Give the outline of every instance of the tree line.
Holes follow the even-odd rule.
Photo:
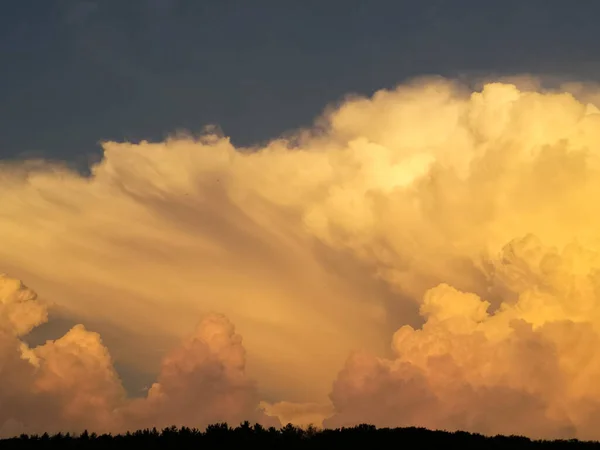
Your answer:
[[[579,448],[600,449],[600,442],[569,440],[533,440],[520,436],[488,436],[460,431],[456,432],[436,431],[413,427],[407,428],[377,428],[372,425],[365,424],[357,426],[334,429],[318,429],[314,427],[300,428],[290,424],[278,429],[274,427],[266,428],[258,424],[252,425],[247,421],[233,428],[226,423],[212,424],[203,431],[193,428],[172,426],[161,430],[154,429],[146,429],[114,435],[89,433],[85,431],[77,435],[66,433],[34,435],[22,435],[18,437],[0,440],[0,449],[103,449],[138,448],[147,450],[163,448],[191,449],[254,446],[264,449],[313,449],[352,448],[395,448],[414,449],[455,448],[463,450],[480,449],[548,449]]]

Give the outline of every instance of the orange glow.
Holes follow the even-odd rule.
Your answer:
[[[523,433],[535,437],[600,438],[596,425],[600,412],[600,355],[597,351],[600,328],[600,215],[595,200],[600,197],[600,90],[573,83],[554,93],[503,82],[488,83],[477,93],[449,80],[425,79],[365,98],[353,98],[320,118],[315,129],[299,132],[293,140],[277,139],[260,149],[236,149],[226,137],[173,138],[161,143],[104,143],[104,158],[87,178],[49,162],[0,163],[0,268],[11,275],[0,278],[1,363],[10,370],[0,371],[0,402],[20,401],[0,411],[1,434],[46,431],[108,430],[170,424],[201,426],[217,420],[310,423],[338,426],[367,422],[385,426],[414,425],[492,433]],[[116,369],[121,365],[140,373],[154,372],[157,380],[140,399],[127,394]],[[51,331],[60,319],[82,324],[40,346],[26,346],[26,334],[43,323]],[[535,86],[535,82],[522,77],[517,84]],[[40,295],[19,284],[21,278]]]

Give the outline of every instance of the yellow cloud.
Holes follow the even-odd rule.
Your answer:
[[[0,164],[0,269],[33,286],[43,301],[34,299],[15,281],[0,282],[0,320],[7,354],[33,381],[12,380],[16,391],[55,385],[52,378],[78,361],[79,370],[103,374],[103,384],[89,386],[90,397],[121,414],[135,415],[135,408],[148,408],[166,393],[183,401],[184,396],[168,373],[195,374],[194,358],[180,356],[171,346],[207,312],[219,311],[244,338],[244,375],[256,380],[234,404],[256,407],[261,397],[274,416],[295,416],[282,405],[326,405],[330,392],[334,413],[325,424],[371,421],[389,425],[409,423],[500,432],[590,437],[597,412],[595,343],[598,330],[598,262],[600,218],[594,199],[600,197],[600,118],[597,88],[578,84],[565,85],[562,90],[545,91],[528,79],[487,83],[475,93],[456,82],[430,77],[366,98],[352,98],[321,116],[314,129],[271,141],[262,148],[235,148],[228,138],[210,135],[197,138],[175,137],[161,143],[104,143],[104,157],[88,178],[48,162],[16,162]],[[79,328],[37,350],[22,345],[21,337],[46,320],[47,310],[114,331],[110,355],[95,333]],[[155,373],[158,381],[147,398],[124,405],[112,361]],[[227,344],[217,360],[223,367],[227,387],[242,360],[234,336],[223,331]],[[200,330],[202,344],[182,344],[202,354],[212,354],[211,340]],[[26,426],[26,414],[2,418],[6,430]],[[196,420],[190,409],[175,402],[179,420]],[[62,399],[62,406],[86,404],[84,400]],[[95,388],[107,392],[107,398],[96,399]]]

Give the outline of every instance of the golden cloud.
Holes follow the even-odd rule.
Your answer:
[[[600,218],[594,199],[600,195],[600,114],[597,88],[573,83],[551,92],[526,79],[487,83],[477,92],[451,81],[431,77],[376,94],[370,98],[354,97],[327,111],[312,129],[272,141],[262,148],[235,148],[228,138],[210,134],[199,137],[175,137],[160,143],[104,143],[104,157],[87,178],[54,163],[26,161],[0,164],[0,269],[34,286],[43,302],[11,278],[0,283],[3,358],[24,376],[1,372],[11,393],[6,402],[28,397],[14,416],[0,416],[8,433],[21,427],[90,426],[109,428],[124,424],[165,423],[170,420],[191,424],[218,418],[269,420],[259,411],[259,405],[281,420],[314,421],[319,415],[327,426],[365,422],[391,426],[407,424],[542,436],[599,437],[592,426],[598,415],[596,344],[600,323],[597,283]],[[79,326],[53,341],[31,349],[22,342],[27,332],[46,321],[49,307],[50,324],[54,313],[113,332],[112,344],[103,344],[98,334]],[[128,398],[112,363],[155,373],[157,380],[143,399]],[[54,424],[29,408],[39,402],[58,411]],[[223,315],[210,316],[189,339],[183,335],[211,310]],[[92,403],[103,413],[90,418],[78,413]]]

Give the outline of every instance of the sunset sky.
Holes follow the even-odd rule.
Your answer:
[[[155,0],[5,0],[0,10],[0,399],[0,435],[87,430],[106,432],[174,424],[200,427],[214,422],[343,426],[369,422],[379,426],[415,426],[551,438],[600,438],[600,216],[600,56],[597,1],[536,1],[327,1],[315,2]]]

